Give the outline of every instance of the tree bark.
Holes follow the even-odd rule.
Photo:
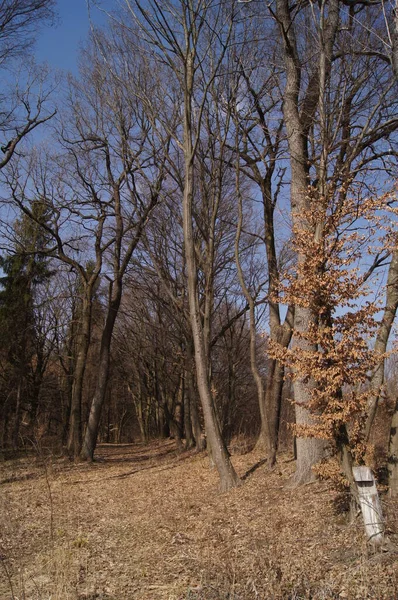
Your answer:
[[[391,34],[392,44],[391,61],[394,75],[397,80],[398,78],[398,1],[396,0],[394,9],[393,14],[394,14],[393,23],[392,33]]]
[[[206,446],[206,440],[201,427],[194,381],[193,364],[193,350],[189,342],[189,346],[187,343],[187,367],[186,371],[187,389],[190,405],[190,414],[193,433],[195,441],[195,447],[197,452],[201,452],[205,450]]]
[[[182,439],[184,418],[183,412],[184,404],[184,382],[183,373],[181,373],[179,379],[179,385],[176,396],[177,396],[176,401],[174,404],[174,414],[172,418],[172,423],[174,431],[174,435],[176,442],[177,452],[181,452],[183,449]]]
[[[111,295],[105,325],[102,333],[98,371],[98,377],[95,391],[91,406],[81,454],[82,460],[93,460],[95,448],[97,443],[99,425],[103,406],[105,401],[108,382],[109,378],[110,356],[112,337],[115,323],[120,306],[122,294],[122,285],[120,280],[116,280],[111,287]]]
[[[145,445],[148,440],[147,428],[146,423],[144,418],[143,403],[143,399],[142,388],[137,369],[137,388],[138,386],[137,394],[134,394],[129,384],[128,387],[129,391],[133,400],[134,405],[141,436],[141,440]],[[159,406],[157,403],[157,407]]]
[[[384,309],[383,317],[378,330],[374,347],[374,354],[379,357],[379,362],[376,366],[371,378],[371,392],[368,404],[368,414],[365,431],[365,441],[369,440],[374,419],[376,414],[385,375],[385,354],[387,350],[388,342],[391,331],[395,318],[398,306],[398,251],[393,251],[388,271],[386,291],[386,305]]]
[[[398,399],[396,403],[390,430],[389,448],[388,457],[388,470],[389,490],[391,496],[398,496]]]
[[[255,318],[255,308],[254,301],[244,281],[243,272],[239,260],[239,248],[238,250],[241,223],[240,219],[240,226],[238,225],[235,249],[235,256],[240,284],[246,299],[249,305],[250,331],[250,359],[251,369],[256,386],[261,422],[261,428],[259,438],[256,445],[257,449],[264,449],[269,461],[271,453],[270,427],[268,411],[265,399],[264,384],[257,365],[256,347],[257,343],[257,336]]]
[[[248,76],[242,72],[252,95],[257,110],[259,123],[266,134],[266,146],[268,161],[266,165],[266,172],[264,176],[253,159],[247,160],[245,153],[243,157],[251,171],[254,179],[261,189],[263,208],[264,238],[265,243],[269,282],[268,286],[269,326],[269,338],[285,348],[289,346],[292,337],[294,308],[290,306],[284,321],[282,322],[280,312],[280,306],[277,300],[280,280],[275,241],[274,216],[276,199],[272,193],[272,180],[276,163],[279,138],[273,143],[268,130],[264,112],[260,106],[258,97],[255,91],[251,86]],[[275,464],[277,451],[284,376],[284,367],[278,360],[269,358],[267,362],[267,373],[265,389],[263,385],[259,388],[259,379],[255,376],[258,393],[261,422],[261,428],[256,447],[267,452],[269,457],[269,463],[271,467]]]
[[[375,353],[381,356],[380,362],[377,366],[371,380],[372,395],[370,396],[369,411],[366,427],[365,438],[369,439],[380,396],[382,386],[384,382],[385,364],[384,354],[386,353],[389,338],[398,307],[398,251],[394,251],[389,268],[387,281],[386,304],[382,320],[378,332],[374,349]],[[398,403],[397,401],[394,412],[390,432],[390,437],[388,455],[388,473],[390,492],[393,496],[398,494],[398,435],[397,431],[398,423]]]
[[[71,403],[70,410],[69,429],[67,447],[68,453],[76,459],[80,455],[82,440],[82,418],[81,411],[84,376],[90,342],[92,306],[92,285],[89,283],[84,291],[80,321],[81,329],[78,335],[78,342],[76,350],[76,358],[73,377]]]
[[[8,431],[9,417],[8,397],[8,395],[4,402],[2,409],[1,429],[0,432],[0,449],[6,448],[7,444]]]
[[[65,386],[62,391],[61,403],[62,409],[62,447],[65,447],[67,444],[69,432],[70,411],[71,405],[72,390],[73,384],[73,375],[72,368],[65,374]]]
[[[279,432],[280,426],[280,419],[282,400],[282,396],[284,380],[284,367],[276,359],[269,359],[268,365],[265,395],[265,404],[268,416],[269,428],[269,467],[275,466],[278,447]],[[288,345],[282,345],[287,348]]]
[[[386,351],[389,336],[396,313],[398,305],[398,252],[396,249],[393,253],[388,275],[386,306],[383,318],[376,341],[375,348],[378,346],[378,350],[383,353]],[[390,494],[394,496],[398,495],[398,401],[397,399],[390,430],[390,434],[388,456],[388,477]],[[376,412],[378,399],[380,392],[380,388],[384,380],[384,359],[383,359],[372,380],[372,386],[375,392],[370,409],[370,413],[368,419],[366,435],[369,436],[372,423]],[[391,59],[394,77],[398,81],[398,1],[396,0],[394,10],[394,17],[392,33],[392,54]]]
[[[205,424],[206,433],[211,449],[212,456],[220,478],[220,489],[225,491],[237,485],[239,480],[230,460],[228,452],[223,440],[217,419],[209,384],[205,342],[199,304],[197,273],[193,231],[193,166],[194,152],[192,140],[193,133],[192,122],[193,76],[194,72],[192,51],[188,51],[186,59],[186,78],[184,94],[184,162],[185,166],[183,204],[183,225],[185,254],[186,258],[188,294],[190,317],[194,347],[198,389],[202,405]]]
[[[245,298],[249,306],[250,355],[250,361],[251,369],[256,386],[261,422],[261,426],[259,438],[257,442],[256,447],[265,451],[268,460],[271,453],[270,426],[265,397],[264,386],[262,378],[257,365],[257,338],[255,308],[255,301],[246,284],[244,275],[240,260],[239,249],[241,235],[243,224],[243,201],[240,186],[240,177],[239,166],[237,163],[236,168],[236,191],[238,199],[238,220],[235,238],[235,261],[237,269],[239,282]],[[271,257],[268,256],[268,262]]]
[[[191,396],[189,387],[188,382],[188,370],[185,370],[183,380],[184,378],[184,421],[185,443],[185,449],[189,450],[190,449],[195,447],[195,440],[192,427],[191,408]]]
[[[302,65],[299,56],[295,29],[289,0],[277,0],[277,16],[283,41],[286,79],[283,108],[287,132],[290,155],[291,179],[291,210],[293,226],[298,230],[308,229],[308,236],[314,236],[316,232],[309,227],[304,215],[309,208],[308,190],[309,184],[308,136],[319,101],[321,93],[321,63],[315,70],[306,92],[301,113],[299,109],[299,98],[301,86]],[[324,452],[324,444],[320,439],[298,437],[296,471],[293,480],[294,484],[302,484],[311,481],[314,477],[311,467],[322,459]],[[316,346],[306,338],[306,334],[317,321],[317,316],[312,309],[304,304],[295,306],[294,327],[292,350],[299,353],[307,352],[312,353],[316,352]],[[313,425],[313,419],[308,408],[311,397],[311,387],[315,383],[309,378],[296,374],[293,382],[294,396],[296,407],[296,425]],[[323,66],[325,70],[324,80],[329,76],[333,46],[339,21],[339,0],[331,0],[328,7],[328,15],[322,35],[321,59],[324,53],[326,58]],[[297,260],[300,266],[306,259],[305,255],[298,254]]]
[[[269,279],[269,336],[271,340],[276,342],[285,349],[289,347],[293,333],[294,315],[294,306],[289,306],[283,324],[281,320],[280,305],[276,300],[279,291],[278,287],[280,282],[275,241],[274,218],[274,211],[275,207],[272,196],[271,183],[271,177],[275,165],[272,161],[270,174],[263,179],[261,187],[262,191],[264,218],[264,228]],[[269,455],[269,467],[275,466],[277,452],[284,377],[284,367],[277,359],[269,359],[268,364],[265,397],[265,409],[268,415]]]
[[[16,399],[16,403],[14,417],[14,421],[12,433],[12,446],[13,450],[17,450],[19,445],[19,437],[21,417],[21,406],[22,384],[22,378],[17,382]]]

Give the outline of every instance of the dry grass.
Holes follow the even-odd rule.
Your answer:
[[[50,461],[23,459],[0,464],[0,553],[0,599],[29,600],[203,600],[356,599],[393,600],[398,597],[398,553],[394,546],[397,508],[391,501],[384,501],[391,533],[389,545],[375,553],[364,543],[361,520],[350,526],[334,512],[333,493],[325,483],[319,483],[291,490],[285,484],[295,465],[287,456],[282,456],[277,468],[270,474],[263,465],[256,468],[241,487],[223,495],[218,494],[216,473],[209,470],[206,455],[176,454],[172,442],[155,442],[149,446],[104,446],[99,449],[99,461],[93,465],[74,465],[57,460]],[[260,461],[260,454],[252,453],[232,458],[241,476]]]

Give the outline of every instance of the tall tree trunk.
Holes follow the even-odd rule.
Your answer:
[[[267,365],[267,376],[266,383],[265,402],[269,423],[269,432],[270,448],[269,463],[270,467],[274,466],[277,454],[281,411],[285,368],[277,359],[269,359]],[[293,334],[294,306],[289,306],[284,322],[280,325],[279,310],[279,306],[270,307],[270,314],[272,314],[272,310],[277,310],[273,317],[270,316],[270,339],[276,342],[284,348],[288,348]]]
[[[78,335],[78,342],[76,350],[76,359],[74,367],[72,390],[67,448],[69,454],[75,458],[79,456],[81,450],[82,438],[82,417],[81,413],[84,376],[90,342],[92,305],[92,287],[90,284],[84,291],[81,315],[81,329]]]
[[[236,371],[235,356],[231,354],[230,348],[228,348],[228,353],[227,357],[228,363],[228,396],[227,405],[223,407],[223,414],[222,418],[223,430],[223,435],[227,446],[231,443],[233,432],[233,428],[232,424],[237,403],[237,392],[236,388],[237,380]]]
[[[272,195],[272,176],[274,171],[276,158],[274,150],[272,150],[269,165],[266,176],[260,180],[263,203],[264,230],[269,280],[269,338],[286,349],[290,344],[293,330],[294,308],[289,306],[284,322],[281,323],[280,306],[277,300],[279,293],[279,272],[275,242],[274,218],[275,202]],[[276,462],[278,443],[284,374],[284,367],[277,359],[271,358],[267,361],[267,372],[264,402],[268,418],[268,440],[269,466],[273,467]]]
[[[107,388],[109,377],[110,355],[113,331],[120,305],[122,294],[122,286],[121,281],[117,280],[111,285],[110,300],[105,325],[102,333],[100,351],[97,382],[91,406],[81,454],[82,460],[93,460],[95,448],[97,443],[98,433],[102,409],[105,401]]]
[[[243,201],[240,186],[240,174],[239,165],[237,162],[236,169],[236,191],[238,199],[238,220],[235,238],[234,250],[239,282],[245,298],[249,306],[250,353],[250,359],[251,369],[256,386],[261,422],[260,434],[256,446],[264,450],[269,459],[271,449],[270,440],[270,430],[267,409],[265,399],[264,384],[257,365],[257,354],[256,350],[257,342],[257,337],[255,313],[255,302],[246,284],[244,275],[240,260],[240,241],[243,224]]]
[[[385,368],[385,360],[384,356],[386,352],[389,338],[398,307],[398,251],[394,251],[391,260],[389,267],[386,292],[386,304],[382,320],[380,324],[375,343],[374,350],[376,354],[380,356],[380,361],[373,374],[371,381],[371,388],[372,392],[369,402],[369,412],[366,425],[365,438],[369,439],[373,422],[375,417],[382,387],[384,382]],[[393,496],[398,494],[398,435],[397,431],[398,423],[398,401],[395,408],[390,431],[390,437],[388,455],[388,473],[390,492]]]
[[[255,317],[254,300],[247,293],[246,298],[249,304],[250,322],[250,358],[252,374],[256,384],[261,422],[261,428],[259,438],[256,444],[256,448],[264,450],[268,459],[270,459],[271,451],[271,440],[269,416],[267,408],[266,400],[263,381],[257,366],[256,352],[257,336],[255,322]]]
[[[230,461],[228,452],[221,435],[211,394],[208,378],[208,371],[205,358],[205,351],[197,291],[197,277],[193,244],[191,207],[192,199],[192,193],[188,184],[184,196],[184,236],[186,255],[191,323],[195,350],[195,359],[198,389],[202,405],[206,432],[211,448],[212,456],[220,477],[220,489],[225,491],[237,485],[239,479]]]
[[[125,409],[119,419],[117,435],[116,443],[121,444],[122,442],[125,425],[127,421],[128,412]]]
[[[308,196],[309,179],[308,138],[325,82],[330,73],[331,58],[339,20],[339,0],[331,0],[328,4],[328,16],[320,39],[321,43],[319,63],[312,76],[303,101],[302,113],[299,109],[299,97],[301,89],[302,64],[299,55],[295,29],[289,0],[276,0],[277,16],[284,46],[284,54],[286,81],[283,106],[290,156],[291,178],[291,210],[293,225],[298,231],[308,230],[308,236],[315,236],[316,232],[307,223],[304,215],[310,207]],[[297,484],[305,483],[315,478],[311,467],[322,459],[324,452],[324,443],[318,439],[299,436],[296,441],[297,447],[296,473],[292,481]],[[304,304],[295,306],[293,342],[292,349],[299,353],[316,353],[317,347],[306,338],[306,333],[317,323],[317,316],[312,309]],[[296,425],[310,426],[314,424],[308,407],[311,397],[311,387],[315,384],[309,377],[296,374],[293,385],[296,408]],[[305,263],[306,256],[300,253],[297,257],[299,267]]]
[[[394,250],[389,270],[387,288],[387,295],[385,312],[378,336],[380,338],[382,351],[385,352],[389,335],[398,305],[398,252]],[[388,456],[388,474],[390,495],[398,496],[398,399],[396,403],[390,430],[390,434]],[[391,59],[394,77],[398,81],[398,0],[395,1],[394,18],[391,37],[392,41],[392,52]],[[379,391],[384,379],[384,359],[379,370],[375,373],[376,379],[374,386],[375,390]],[[378,398],[376,393],[372,403],[376,408],[371,407],[371,411],[368,422],[367,435],[369,435],[371,426],[376,410]],[[384,348],[384,340],[386,344]]]
[[[293,332],[294,312],[294,306],[289,306],[283,323],[281,322],[280,305],[276,300],[279,294],[279,273],[275,243],[274,218],[275,205],[272,195],[271,179],[275,163],[271,163],[268,176],[263,179],[261,184],[263,203],[265,238],[269,280],[269,338],[284,348],[289,348]],[[284,366],[276,359],[269,359],[267,373],[265,397],[265,409],[268,415],[269,453],[269,467],[275,466],[277,454],[284,375]]]
[[[212,456],[220,478],[220,489],[225,491],[238,484],[239,479],[233,467],[218,424],[208,379],[208,366],[206,360],[206,350],[199,304],[197,273],[193,231],[193,179],[194,173],[193,166],[194,152],[192,140],[193,133],[192,126],[192,112],[193,78],[194,69],[192,52],[189,51],[186,60],[186,85],[184,103],[184,151],[185,163],[183,205],[183,222],[184,244],[186,260],[189,308],[194,347],[198,389],[202,405],[205,424],[206,433],[211,449]]]
[[[379,361],[371,377],[371,392],[368,404],[368,415],[365,432],[365,440],[369,440],[380,397],[385,375],[385,354],[387,350],[388,342],[391,331],[398,307],[398,251],[393,251],[388,272],[386,291],[386,305],[384,309],[383,317],[378,330],[374,347],[374,354],[379,357]]]
[[[173,436],[173,429],[171,425],[172,416],[169,409],[168,398],[164,391],[162,384],[159,381],[158,386],[158,392],[155,396],[160,399],[160,405],[161,405],[167,426],[164,430],[168,429],[168,437]]]
[[[240,183],[239,165],[236,166],[236,186],[238,198],[238,223],[235,241],[235,261],[237,265],[239,281],[246,300],[249,306],[250,324],[250,350],[251,368],[256,385],[261,419],[261,428],[256,447],[266,452],[271,467],[275,464],[277,450],[284,375],[284,366],[275,359],[267,359],[267,376],[265,388],[257,366],[256,347],[255,303],[245,283],[243,271],[239,259],[239,243],[243,221],[243,210]],[[269,293],[270,331],[269,338],[286,348],[290,345],[293,327],[293,308],[289,307],[284,323],[281,322],[279,305],[275,299],[278,295],[279,275],[277,263],[273,217],[274,219],[274,204],[272,196],[271,184],[274,165],[273,160],[268,168],[266,177],[262,177],[258,169],[253,167],[255,178],[259,182],[262,192],[264,215],[264,228],[269,280]]]
[[[264,238],[268,271],[269,338],[285,348],[289,346],[292,334],[294,309],[290,306],[283,324],[282,323],[278,299],[280,279],[275,240],[275,230],[274,215],[279,185],[273,194],[273,179],[278,157],[280,138],[279,133],[272,139],[266,120],[266,114],[262,106],[260,97],[252,85],[249,76],[241,64],[241,72],[245,80],[257,114],[258,123],[263,131],[265,145],[261,157],[261,161],[265,167],[265,174],[259,169],[257,161],[247,154],[247,148],[240,157],[245,161],[261,191],[263,207]],[[265,391],[259,392],[259,401],[265,405],[260,407],[260,415],[267,414],[267,425],[262,417],[262,425],[257,445],[264,450],[268,447],[270,467],[275,464],[278,441],[284,372],[284,366],[276,359],[268,358],[267,365],[267,374]],[[240,125],[238,116],[237,123],[237,131]],[[239,154],[238,138],[236,144]]]

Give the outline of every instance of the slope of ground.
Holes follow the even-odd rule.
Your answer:
[[[350,525],[334,511],[333,492],[326,483],[317,483],[291,490],[285,484],[295,465],[288,456],[282,456],[276,469],[269,473],[255,452],[232,458],[240,476],[246,476],[244,485],[226,494],[217,493],[217,474],[209,469],[206,455],[176,454],[173,442],[153,442],[150,446],[101,446],[96,463],[75,465],[64,461],[40,457],[3,462],[0,467],[0,600],[201,600],[356,599],[393,600],[398,597],[398,552],[395,548],[397,503],[383,499],[390,534],[388,544],[376,552],[366,546],[360,519]]]

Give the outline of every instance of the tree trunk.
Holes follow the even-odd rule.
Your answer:
[[[33,382],[30,401],[29,419],[29,423],[35,428],[37,417],[39,402],[41,388],[42,380],[44,378],[40,377],[38,381],[35,376],[34,384]]]
[[[395,316],[398,304],[398,252],[394,251],[388,274],[386,307],[382,323],[379,332],[378,338],[384,339],[387,343],[393,320]],[[388,455],[388,469],[389,489],[391,495],[398,495],[398,399],[396,403],[391,426]],[[391,36],[392,42],[392,52],[391,59],[394,77],[398,81],[398,1],[396,0],[394,10],[394,19]],[[384,379],[384,359],[382,362],[382,373],[380,367],[380,371],[377,375],[377,381],[374,387],[377,390]],[[376,411],[377,403],[377,399],[373,410],[372,406],[366,433],[369,435],[371,426]],[[389,306],[389,314],[386,313]],[[383,333],[383,327],[387,329]]]
[[[240,186],[240,175],[239,166],[237,163],[236,170],[236,191],[238,199],[238,220],[235,238],[234,250],[239,282],[245,298],[249,306],[250,349],[250,361],[251,369],[256,386],[261,422],[261,428],[259,438],[256,445],[257,448],[265,451],[266,456],[269,458],[271,449],[270,442],[270,429],[267,411],[267,407],[265,401],[264,384],[257,365],[257,354],[256,350],[257,344],[257,336],[255,314],[255,302],[246,284],[244,275],[240,260],[239,246],[243,223],[243,201]]]
[[[197,452],[202,452],[206,447],[206,440],[201,427],[194,381],[194,375],[193,370],[194,366],[193,361],[193,349],[191,345],[191,340],[187,344],[187,365],[186,374],[187,388],[190,405],[190,412],[193,434],[195,441],[195,447]]]
[[[37,419],[37,415],[39,406],[40,394],[45,372],[46,364],[43,345],[41,344],[37,352],[37,359],[33,375],[33,382],[32,386],[30,402],[29,419],[30,424],[35,427]]]
[[[127,419],[127,412],[128,411],[124,410],[121,417],[119,419],[117,436],[116,443],[121,444],[122,442],[124,430]]]
[[[280,418],[284,377],[284,367],[275,359],[269,359],[268,364],[267,377],[265,395],[265,404],[268,416],[269,428],[269,466],[272,467],[275,465],[278,446],[278,442],[280,422]]]
[[[183,448],[182,440],[183,428],[184,417],[183,413],[184,401],[184,382],[183,373],[181,373],[180,376],[179,386],[177,392],[177,401],[174,406],[174,413],[172,417],[173,432],[176,443],[177,452],[182,452]]]
[[[7,442],[8,432],[9,414],[9,405],[8,407],[10,393],[8,394],[4,400],[3,404],[2,404],[0,424],[1,427],[0,432],[0,449],[6,448]]]
[[[379,361],[372,375],[371,382],[371,393],[368,404],[368,415],[365,432],[365,440],[368,441],[370,436],[371,430],[376,413],[382,387],[384,383],[385,367],[385,354],[387,350],[388,342],[391,331],[398,307],[398,251],[394,251],[392,255],[391,262],[389,266],[386,290],[386,303],[382,320],[379,327],[375,341],[374,350],[376,357],[379,356]]]
[[[390,432],[388,466],[389,491],[392,496],[398,496],[398,401],[397,399],[395,406]]]
[[[397,80],[398,78],[398,1],[396,0],[395,2],[394,15],[394,19],[392,31],[391,36],[392,44],[391,61],[394,75]]]
[[[269,467],[275,466],[278,446],[283,387],[285,370],[283,365],[277,359],[269,359],[268,363],[265,400],[266,409],[268,414],[269,426],[270,453],[269,460]],[[285,319],[282,325],[280,324],[279,309],[279,305],[270,307],[270,339],[277,342],[282,348],[287,348],[290,344],[293,332],[294,306],[289,306]]]
[[[314,73],[307,88],[301,114],[299,107],[299,100],[301,89],[302,65],[299,55],[295,29],[289,0],[277,0],[277,15],[284,47],[284,55],[286,79],[283,108],[290,154],[291,180],[291,210],[293,225],[298,231],[307,230],[309,236],[314,236],[316,232],[306,221],[305,213],[310,207],[310,201],[308,197],[308,189],[310,185],[308,151],[308,138],[322,93],[322,87],[329,76],[333,46],[338,27],[339,17],[339,0],[331,0],[329,4],[327,20],[320,38],[322,45],[319,49],[320,55],[319,64]],[[315,478],[311,467],[322,459],[324,452],[324,443],[319,439],[298,437],[296,471],[293,482],[297,484],[305,483]],[[293,343],[292,348],[297,353],[316,353],[317,347],[306,338],[307,331],[316,324],[317,316],[311,308],[304,303],[295,307]],[[311,397],[311,387],[315,384],[310,378],[296,374],[293,384],[296,407],[296,425],[313,426],[313,419],[307,407]],[[299,253],[297,259],[299,266],[305,264],[306,256]]]
[[[21,406],[22,384],[22,378],[20,378],[17,385],[16,398],[16,403],[14,417],[14,423],[12,433],[12,446],[13,450],[17,450],[19,445],[19,436],[21,417]]]
[[[256,331],[255,320],[254,301],[247,292],[246,297],[250,307],[250,357],[252,374],[256,384],[261,421],[261,428],[259,438],[256,445],[256,448],[264,450],[269,461],[271,451],[270,426],[269,420],[269,416],[265,399],[265,395],[263,382],[257,366],[256,353]]]
[[[379,355],[379,363],[376,367],[371,379],[371,394],[369,398],[368,409],[368,414],[365,431],[365,441],[369,440],[384,380],[385,372],[385,360],[384,356],[387,350],[388,342],[391,331],[398,307],[398,251],[394,251],[392,255],[391,262],[389,266],[386,290],[386,304],[382,320],[380,324],[375,343],[374,350],[376,356]],[[390,492],[393,496],[398,494],[398,436],[397,432],[398,422],[398,401],[395,407],[391,426],[388,455],[388,475]]]
[[[385,352],[387,348],[387,343],[398,305],[398,252],[393,252],[392,259],[389,269],[387,285],[387,298],[385,311],[376,342],[375,347],[378,351]],[[388,455],[388,477],[390,494],[394,496],[398,495],[398,400],[397,400],[391,424]],[[377,380],[374,386],[378,394],[384,379],[384,358],[379,368],[377,373]],[[370,416],[369,421],[372,419],[372,413],[376,413],[377,402],[378,398],[374,398],[374,407]],[[368,429],[370,434],[371,421]]]
[[[198,298],[197,283],[197,278],[192,230],[192,168],[188,161],[185,168],[190,174],[184,192],[184,236],[188,281],[188,286],[190,313],[190,318],[192,329],[195,352],[195,359],[198,389],[202,405],[206,432],[211,448],[212,456],[220,478],[220,489],[225,491],[238,484],[239,479],[230,461],[228,452],[221,435],[210,390],[208,378],[208,369],[206,363],[206,357]]]
[[[198,389],[202,405],[205,424],[206,435],[210,444],[212,456],[220,478],[220,489],[225,491],[237,485],[239,479],[233,467],[219,428],[209,385],[205,343],[199,303],[197,273],[193,231],[193,166],[194,152],[192,140],[193,133],[192,128],[193,60],[192,52],[188,52],[186,63],[186,85],[184,103],[184,151],[185,163],[183,205],[183,221],[184,243],[187,271],[187,280],[190,320],[195,353],[195,359]]]
[[[76,360],[74,369],[70,412],[69,429],[67,448],[69,454],[75,458],[79,456],[81,450],[82,438],[82,421],[81,412],[84,376],[88,352],[90,344],[92,301],[92,286],[88,285],[84,292],[81,317],[81,330],[78,336],[78,343],[76,351]]]
[[[187,368],[184,372],[184,420],[185,442],[185,449],[189,450],[195,446],[195,440],[192,427],[191,406],[191,396],[190,389],[188,383],[188,372]]]
[[[259,169],[257,161],[248,156],[245,150],[241,157],[245,161],[261,191],[263,207],[264,238],[268,271],[269,338],[285,348],[289,346],[291,340],[293,324],[293,307],[289,307],[285,320],[282,325],[280,310],[280,305],[278,300],[280,279],[275,240],[275,230],[274,215],[277,197],[277,191],[273,194],[273,178],[276,166],[280,139],[277,135],[273,141],[269,132],[264,111],[261,107],[259,97],[250,82],[250,77],[246,74],[242,65],[242,73],[252,97],[259,124],[265,134],[265,146],[261,161],[265,167],[265,174]],[[262,417],[262,424],[257,446],[263,450],[268,447],[269,457],[269,463],[271,467],[275,464],[278,442],[283,383],[284,377],[284,367],[278,360],[269,358],[268,363],[265,391],[259,392],[259,401],[265,405],[260,407],[260,415],[267,414],[267,425]],[[241,125],[237,122],[237,128]]]
[[[345,424],[342,424],[339,429],[339,433],[336,440],[342,472],[343,472],[349,484],[350,496],[350,518],[352,522],[355,518],[360,506],[357,485],[354,478],[353,470],[354,462],[352,453],[350,448],[348,432]]]
[[[169,436],[176,440],[176,448],[178,452],[182,452],[182,445],[180,423],[180,419],[182,415],[180,414],[181,406],[177,398],[177,403],[173,399],[170,403],[171,407],[169,405],[169,401],[167,396],[164,391],[162,386],[160,386],[160,394],[161,392],[163,411],[165,416],[165,420],[168,426]],[[177,391],[178,396],[179,391]]]
[[[71,369],[65,376],[66,383],[65,385],[65,389],[62,389],[61,394],[62,425],[62,446],[65,447],[67,443],[69,432],[70,411],[71,407],[71,402],[73,383],[73,375]]]
[[[110,356],[112,337],[115,323],[119,309],[122,295],[122,286],[121,281],[116,280],[111,288],[111,295],[105,325],[102,333],[101,340],[99,363],[98,372],[98,377],[92,402],[87,426],[81,454],[82,460],[93,460],[95,448],[97,443],[98,433],[102,409],[105,401],[109,376]]]
[[[296,436],[296,451],[297,455],[296,466],[296,471],[292,479],[292,483],[299,485],[312,481],[316,478],[311,468],[323,459],[325,448],[325,441],[311,437],[304,437]],[[315,425],[314,419],[307,407],[312,397],[312,389],[315,384],[314,381],[306,376],[296,375],[293,381],[293,388],[295,405],[296,421],[297,425],[311,426]],[[316,317],[310,309],[297,306],[295,308],[295,325],[294,327],[295,335],[293,339],[292,351],[314,354],[317,350],[316,346],[309,341],[304,337],[316,320]]]
[[[294,308],[289,306],[284,322],[281,324],[280,306],[278,302],[280,280],[275,241],[274,218],[275,203],[272,194],[272,177],[275,166],[275,158],[272,152],[271,159],[266,176],[261,181],[261,187],[263,203],[263,211],[264,229],[269,281],[269,338],[276,342],[284,348],[288,347],[291,341],[293,329]],[[265,407],[268,417],[269,466],[273,467],[276,462],[278,443],[284,374],[284,366],[276,359],[269,359],[267,373],[265,395]]]
[[[141,436],[141,440],[145,445],[147,442],[147,434],[146,427],[144,422],[143,407],[143,402],[141,385],[139,379],[137,384],[138,388],[138,391],[137,395],[134,395],[129,385],[128,387],[129,391],[132,397],[136,413],[137,419],[139,426]]]

